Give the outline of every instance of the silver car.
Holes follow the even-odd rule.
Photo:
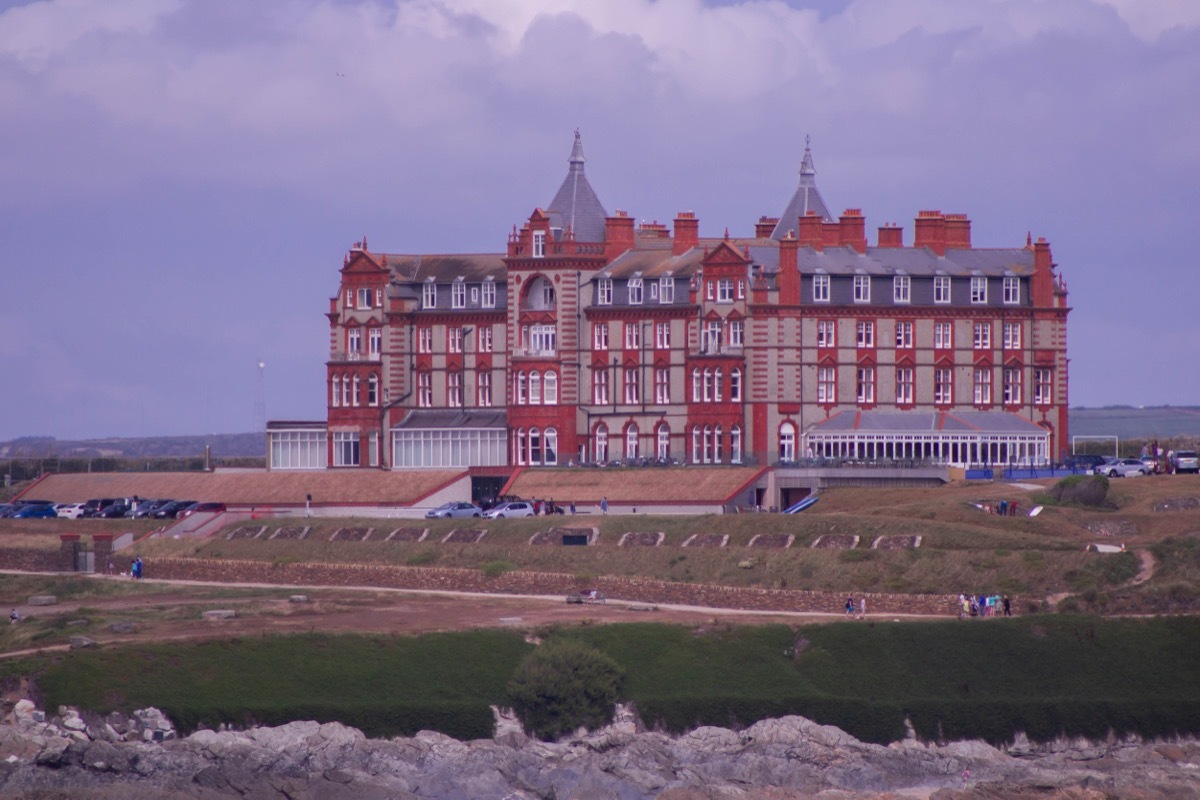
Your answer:
[[[1145,463],[1138,459],[1133,458],[1111,459],[1095,468],[1095,472],[1110,478],[1118,477],[1141,476],[1149,474],[1151,470]]]
[[[526,501],[516,501],[504,503],[491,509],[484,514],[485,518],[494,519],[520,517],[533,517],[534,513],[532,504]]]
[[[451,501],[428,511],[425,515],[426,519],[445,518],[478,518],[482,517],[482,511],[479,507],[467,502],[457,501]]]
[[[1200,458],[1196,451],[1186,450],[1181,450],[1174,453],[1174,472],[1181,473],[1189,472],[1194,473],[1200,473]]]

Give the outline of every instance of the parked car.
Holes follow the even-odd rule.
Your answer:
[[[108,519],[115,518],[124,518],[129,516],[131,512],[131,506],[122,500],[117,500],[104,508],[95,516]]]
[[[526,501],[515,501],[501,504],[491,509],[484,514],[484,518],[493,519],[523,517],[533,517],[534,513],[532,504]]]
[[[1094,454],[1073,454],[1067,458],[1065,464],[1068,468],[1076,470],[1094,470],[1108,460],[1106,457]]]
[[[151,517],[156,510],[173,501],[169,499],[155,499],[153,500],[141,500],[136,505],[132,517],[139,518]]]
[[[1157,474],[1161,469],[1159,460],[1153,456],[1147,455],[1145,456],[1141,456],[1139,460],[1148,468],[1148,474]]]
[[[1119,477],[1127,477],[1133,475],[1148,475],[1153,470],[1139,459],[1131,458],[1124,458],[1120,459],[1112,459],[1097,467],[1095,471],[1110,478]]]
[[[38,518],[54,518],[57,516],[53,504],[31,503],[22,506],[13,514],[13,518],[21,519]]]
[[[194,500],[175,500],[167,503],[155,510],[151,516],[157,519],[175,519],[178,513],[197,502]]]
[[[429,519],[448,518],[481,518],[483,513],[479,507],[469,502],[457,501],[450,501],[426,512],[425,517]]]
[[[82,515],[84,507],[83,503],[60,503],[55,505],[56,514],[59,518],[76,519]]]
[[[178,518],[183,518],[198,513],[224,513],[227,509],[226,504],[219,502],[197,502],[181,510],[178,514]]]
[[[97,499],[89,499],[84,505],[83,511],[80,516],[84,518],[91,518],[100,516],[100,512],[117,501],[115,498],[99,498]]]
[[[10,512],[13,512],[17,507],[10,503],[2,503],[0,506],[0,518],[7,518]]]
[[[1175,472],[1180,473],[1190,472],[1191,473],[1200,473],[1200,458],[1196,451],[1188,450],[1175,451],[1173,464]]]

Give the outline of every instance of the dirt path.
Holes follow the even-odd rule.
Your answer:
[[[1153,577],[1157,565],[1156,560],[1151,552],[1147,550],[1142,550],[1137,552],[1141,564],[1139,572],[1129,583],[1129,585],[1138,585],[1146,582]]]

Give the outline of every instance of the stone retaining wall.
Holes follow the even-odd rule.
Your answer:
[[[369,586],[400,589],[455,591],[503,594],[569,595],[586,588],[596,588],[610,598],[641,603],[687,605],[746,610],[842,613],[846,595],[832,592],[762,589],[679,583],[640,578],[601,577],[586,580],[567,574],[514,571],[488,578],[480,570],[374,565],[294,563],[284,564],[244,560],[157,558],[144,561],[145,577],[156,578],[242,583],[264,583],[309,586]],[[867,614],[956,615],[958,609],[956,596],[867,593]],[[130,560],[122,558],[117,568],[127,572]]]
[[[21,548],[0,548],[0,565],[7,569],[35,572],[51,572],[59,570],[59,554],[58,550],[50,551],[43,551]]]

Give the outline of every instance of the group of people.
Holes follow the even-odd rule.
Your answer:
[[[846,617],[852,617],[855,619],[865,619],[867,612],[867,603],[865,595],[860,597],[856,609],[856,605],[853,596],[848,596],[844,606]]]
[[[1016,501],[1002,499],[998,501],[986,500],[981,502],[981,507],[985,513],[1003,516],[1014,516],[1018,514],[1020,507]]]
[[[969,595],[959,594],[959,619],[970,617],[995,617],[999,616],[1012,617],[1011,600],[1008,595]]]
[[[136,580],[143,578],[143,564],[142,559],[139,557],[132,562],[130,572],[131,577]]]

